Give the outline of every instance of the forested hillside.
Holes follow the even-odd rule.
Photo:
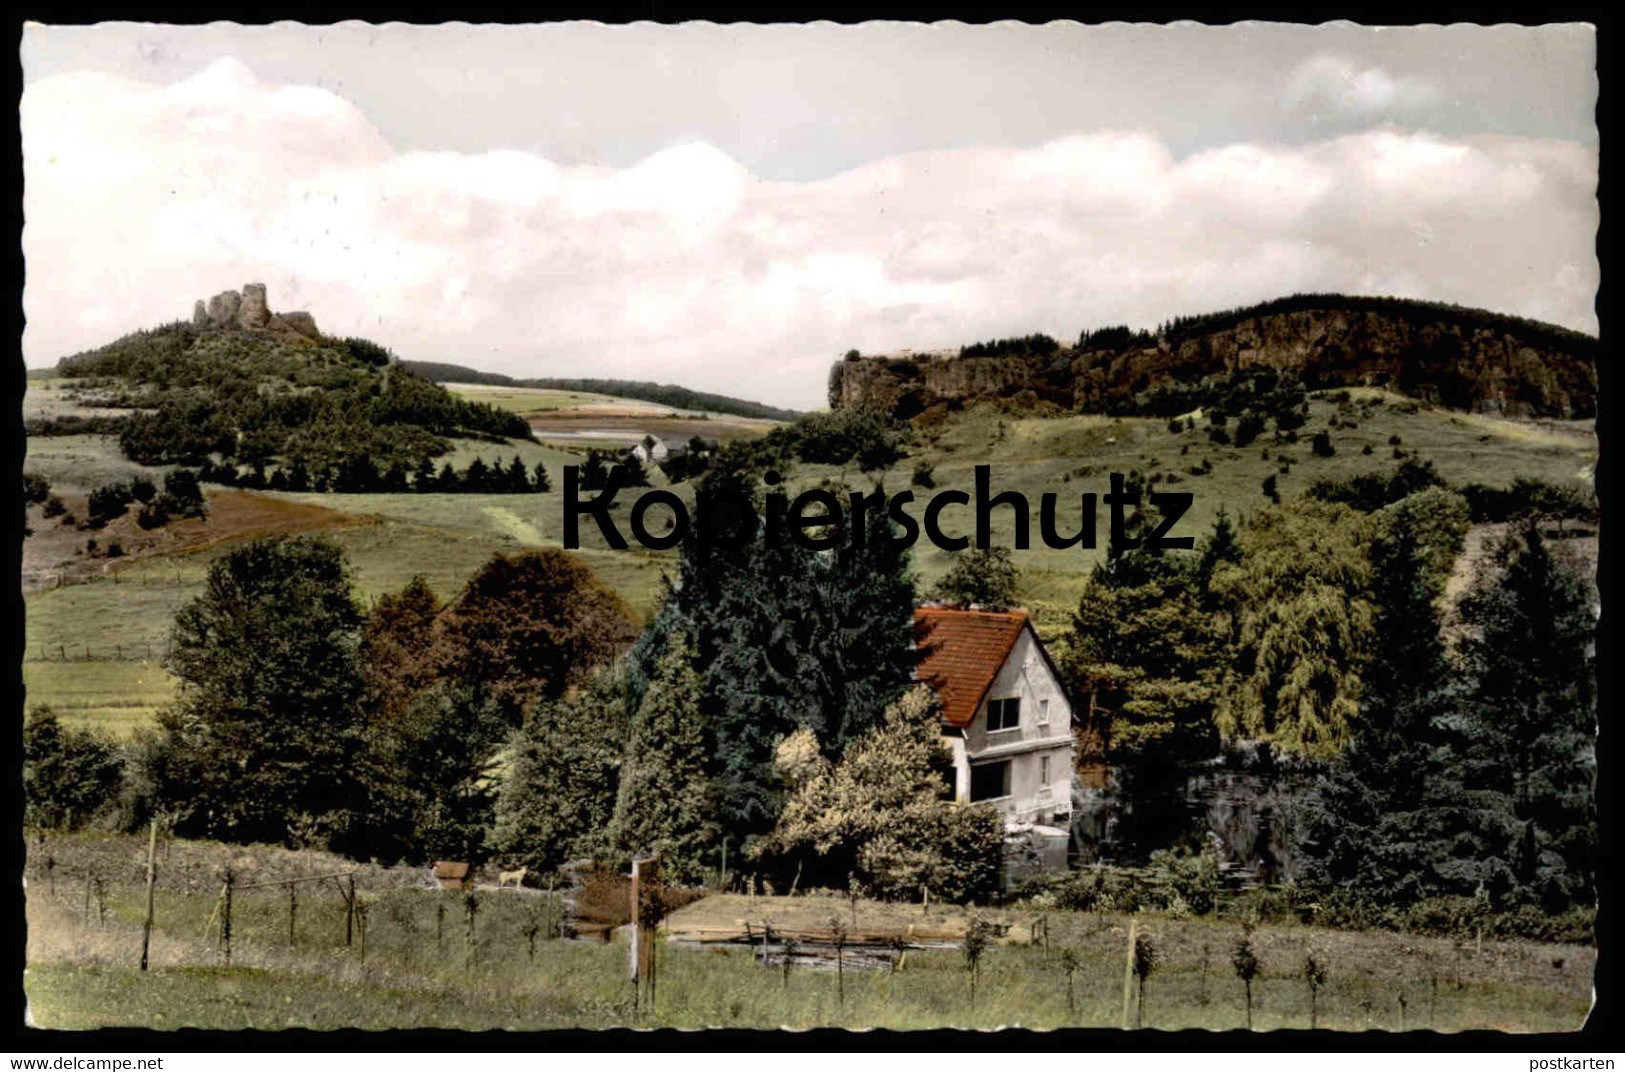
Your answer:
[[[302,345],[261,333],[176,323],[126,336],[103,347],[63,359],[57,370],[78,387],[80,398],[101,408],[96,429],[40,422],[28,430],[33,436],[91,430],[117,435],[125,456],[138,463],[203,465],[213,456],[222,465],[298,467],[314,475],[338,470],[365,457],[380,468],[417,466],[450,450],[452,437],[530,438],[524,420],[490,405],[461,399],[405,367],[383,348],[364,339],[323,337]]]
[[[1397,298],[1302,293],[1243,308],[1170,319],[1151,332],[1120,325],[1083,330],[1075,346],[1062,346],[1050,336],[1033,335],[974,343],[947,357],[849,355],[830,372],[831,407],[876,407],[906,419],[928,411],[957,409],[981,400],[1006,400],[1034,413],[1076,412],[1121,415],[1169,415],[1159,407],[1170,391],[1206,379],[1264,371],[1298,377],[1308,389],[1380,386],[1447,408],[1515,417],[1586,418],[1596,413],[1598,339],[1561,327],[1484,310]]]

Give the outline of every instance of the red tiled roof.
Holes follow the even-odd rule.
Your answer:
[[[943,703],[944,721],[957,728],[968,726],[1028,621],[1024,611],[1000,612],[975,611],[941,607],[922,607],[915,610],[916,645],[926,652],[918,668],[918,679],[933,686]]]

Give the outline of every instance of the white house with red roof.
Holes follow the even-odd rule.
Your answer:
[[[1057,672],[1024,611],[999,612],[928,605],[915,610],[917,643],[924,653],[915,676],[935,689],[943,703],[944,733],[951,745],[956,773],[955,799],[972,802],[988,801],[998,808],[1010,828],[1055,827],[1064,832],[1070,820],[1074,748],[1071,709]]]

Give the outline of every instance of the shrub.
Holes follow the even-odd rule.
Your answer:
[[[1264,418],[1253,410],[1247,410],[1240,418],[1236,428],[1234,441],[1238,447],[1250,445],[1265,429],[1265,423]]]
[[[1517,478],[1508,489],[1499,489],[1476,483],[1469,484],[1462,488],[1472,522],[1506,522],[1527,515],[1549,518],[1595,521],[1597,516],[1596,500],[1582,484],[1558,484],[1537,479]]]
[[[1313,434],[1311,441],[1311,449],[1313,454],[1322,457],[1332,457],[1336,452],[1332,444],[1329,432],[1324,429]]]
[[[46,500],[42,508],[43,515],[48,518],[62,516],[66,511],[65,505],[59,496],[51,495]]]
[[[30,504],[38,504],[46,502],[50,495],[50,485],[46,479],[37,475],[25,473],[23,477],[23,484],[25,501]]]
[[[913,898],[924,887],[946,900],[987,900],[996,890],[1005,828],[996,811],[986,805],[965,805],[948,800],[948,784],[932,760],[940,754],[940,702],[933,691],[921,685],[887,708],[883,721],[849,746],[837,765],[821,759],[791,795],[772,834],[751,849],[757,857],[800,872],[804,866],[811,880],[831,884],[854,877],[882,898]]]
[[[973,550],[955,553],[954,564],[932,591],[933,598],[961,606],[977,605],[989,610],[1002,611],[1017,604],[1020,574],[1009,549],[1004,547],[990,547],[985,550]]]
[[[161,527],[167,524],[171,518],[168,495],[160,495],[151,502],[143,506],[137,516],[137,523],[143,530],[149,530]]]
[[[122,764],[114,746],[91,731],[65,728],[48,707],[36,707],[30,712],[23,731],[23,785],[27,821],[32,825],[71,830],[85,825],[111,800],[116,798],[124,777]]]
[[[1216,909],[1220,889],[1219,858],[1216,846],[1210,841],[1202,851],[1194,853],[1163,850],[1152,854],[1150,861],[1154,881],[1166,888],[1165,901],[1171,906],[1175,897],[1195,915],[1208,915]]]
[[[186,469],[176,469],[166,475],[164,483],[164,492],[169,501],[169,512],[179,517],[203,517],[206,512],[204,500],[197,473]]]
[[[904,432],[894,425],[889,415],[871,408],[852,408],[810,415],[793,425],[775,430],[762,440],[763,446],[770,450],[789,448],[801,460],[810,464],[844,465],[854,461],[865,471],[883,469],[903,457]]]
[[[129,489],[121,483],[98,488],[90,493],[87,503],[87,519],[92,527],[101,527],[107,523],[125,514],[132,499]]]

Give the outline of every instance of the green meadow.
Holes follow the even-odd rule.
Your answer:
[[[1109,492],[1112,472],[1163,474],[1158,489],[1191,492],[1192,504],[1171,535],[1202,538],[1222,509],[1237,521],[1266,503],[1262,482],[1273,474],[1281,497],[1302,493],[1314,480],[1394,471],[1403,456],[1431,461],[1448,482],[1505,486],[1518,476],[1568,483],[1589,478],[1596,461],[1596,437],[1586,422],[1529,422],[1428,408],[1376,389],[1355,389],[1347,403],[1324,393],[1311,400],[1311,416],[1295,443],[1277,445],[1267,436],[1245,448],[1214,444],[1204,424],[1173,434],[1164,420],[1080,416],[1038,417],[1006,413],[985,404],[918,431],[909,456],[882,474],[862,474],[853,467],[799,465],[788,485],[792,492],[829,481],[862,490],[879,478],[889,493],[913,490],[912,516],[921,520],[928,498],[949,488],[974,495],[974,467],[988,464],[992,492],[1017,491],[1029,501],[1031,547],[1014,553],[1023,577],[1023,599],[1046,635],[1064,627],[1108,541],[1109,509],[1097,504],[1094,548],[1045,548],[1037,530],[1041,496],[1056,494],[1058,531],[1067,535],[1080,530],[1080,494]],[[128,732],[171,697],[174,683],[156,669],[175,611],[200,590],[209,562],[232,543],[230,538],[198,552],[168,554],[132,561],[113,574],[28,595],[25,677],[31,703],[49,703],[71,719]],[[564,545],[563,466],[580,462],[582,455],[532,442],[459,441],[448,460],[461,469],[474,459],[547,465],[554,490],[540,495],[262,493],[377,521],[337,529],[333,534],[351,558],[360,598],[372,600],[422,574],[443,598],[451,596],[491,555],[530,546]],[[676,553],[645,550],[632,538],[628,519],[639,488],[622,492],[612,513],[631,546],[612,551],[590,519],[582,518],[580,555],[642,620],[654,612]],[[33,440],[27,467],[60,486],[84,488],[146,470],[123,460],[108,437],[72,436]],[[914,547],[914,567],[922,593],[946,573],[954,558],[922,537]],[[1358,426],[1332,430],[1333,456],[1320,458],[1309,450],[1309,437],[1335,418]],[[949,535],[974,533],[974,511],[953,505],[942,514]],[[994,545],[1012,546],[1016,531],[1011,509],[993,511]],[[932,487],[913,484],[920,468],[929,469]],[[691,486],[673,488],[686,503],[693,503]],[[659,471],[651,471],[651,483],[666,484]]]

